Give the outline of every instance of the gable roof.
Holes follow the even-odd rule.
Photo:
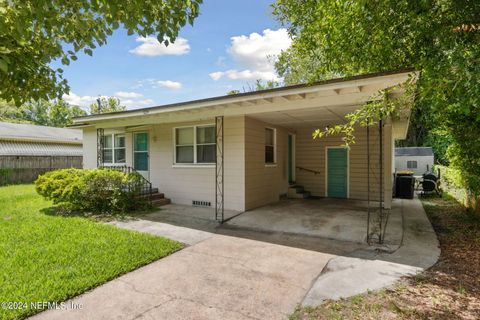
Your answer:
[[[116,112],[88,115],[74,118],[74,125],[71,127],[81,127],[86,125],[90,125],[94,122],[117,119],[122,119],[163,113],[189,110],[203,108],[208,108],[235,104],[240,105],[243,103],[255,103],[261,101],[267,101],[271,102],[273,98],[280,97],[294,97],[299,96],[304,98],[308,94],[316,92],[320,90],[332,90],[338,95],[343,87],[356,87],[360,92],[362,86],[374,83],[383,85],[387,87],[389,83],[399,84],[405,82],[410,75],[416,76],[419,74],[413,69],[409,68],[399,70],[358,75],[321,81],[313,83],[293,85],[270,89],[227,95],[163,105]]]
[[[404,147],[400,148],[395,148],[395,156],[434,156],[433,151],[431,147]]]
[[[42,126],[27,124],[10,123],[6,122],[0,122],[0,140],[31,141],[57,143],[67,143],[82,144],[82,131],[77,129],[55,128],[57,127]]]

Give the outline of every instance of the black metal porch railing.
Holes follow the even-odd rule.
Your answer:
[[[120,166],[116,165],[111,166],[101,166],[98,168],[104,169],[108,169],[120,171],[127,174],[137,173],[140,179],[139,184],[130,184],[126,185],[128,192],[135,192],[135,195],[145,197],[146,197],[151,205],[152,201],[152,196],[153,192],[152,183],[144,177],[133,168],[129,166],[125,165]]]

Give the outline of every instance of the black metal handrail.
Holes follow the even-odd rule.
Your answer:
[[[316,174],[320,174],[322,172],[311,169],[306,168],[298,166],[296,166],[296,168],[302,171],[305,171],[313,173],[316,175]]]
[[[113,170],[120,171],[127,174],[136,173],[137,173],[139,177],[141,182],[139,186],[133,186],[137,196],[148,196],[148,199],[151,204],[152,202],[152,194],[153,192],[152,183],[140,174],[138,171],[131,167],[126,165],[113,165],[111,166],[100,166],[101,169],[109,169]],[[130,185],[127,185],[128,190],[131,191],[132,189],[132,185],[128,184]]]

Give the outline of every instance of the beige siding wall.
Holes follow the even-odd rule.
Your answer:
[[[313,140],[312,133],[315,128],[309,128],[297,131],[296,140],[296,166],[318,171],[318,174],[296,169],[296,183],[303,186],[315,196],[325,197],[326,193],[326,146],[338,146],[342,145],[341,137],[329,137]],[[367,200],[367,192],[368,188],[367,181],[368,176],[367,171],[367,151],[366,128],[357,128],[355,133],[356,137],[356,143],[350,146],[349,155],[349,198]],[[378,200],[379,198],[380,175],[379,166],[379,136],[377,127],[371,127],[370,132],[370,159],[371,199]],[[385,129],[384,134],[384,169],[388,167],[387,162],[391,161],[391,131]],[[391,182],[389,182],[390,186],[385,189],[391,193]]]
[[[174,165],[174,127],[204,124],[214,124],[214,119],[210,121],[155,125],[150,130],[150,179],[154,186],[159,188],[173,203],[191,205],[193,200],[210,201],[213,208],[215,204],[215,166],[198,166],[192,165],[188,166]],[[230,118],[226,117],[224,121],[224,133],[225,193],[225,209],[240,211],[244,211],[244,151],[243,147],[244,141],[244,117]]]
[[[281,194],[285,194],[288,188],[287,165],[287,143],[288,133],[286,129],[280,127],[276,127],[254,119],[245,117],[245,205],[246,209],[250,209],[274,202],[278,201]],[[276,128],[276,165],[265,165],[265,128]]]
[[[97,134],[95,128],[84,128],[83,131],[83,168],[97,168]]]

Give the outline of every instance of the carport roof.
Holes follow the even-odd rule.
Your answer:
[[[210,110],[211,114],[202,114],[202,116],[209,117],[213,115],[238,115],[255,114],[261,112],[275,112],[296,109],[300,109],[309,102],[311,106],[320,107],[330,106],[335,104],[345,106],[356,106],[369,100],[373,94],[379,90],[395,86],[404,83],[411,76],[415,77],[418,73],[411,69],[405,69],[396,71],[366,74],[350,77],[340,78],[309,84],[303,84],[223,96],[177,103],[146,108],[79,117],[74,119],[74,126],[80,127],[92,125],[99,122],[114,121],[119,125],[125,126],[147,124],[146,117],[152,119],[151,123],[168,122],[189,121],[188,117],[178,117],[170,115],[174,113],[183,115],[203,110]],[[329,110],[330,115],[337,119],[343,114],[336,114],[334,110]],[[170,114],[160,119],[158,116]],[[135,118],[144,120],[129,121]],[[200,117],[197,113],[196,118]]]

